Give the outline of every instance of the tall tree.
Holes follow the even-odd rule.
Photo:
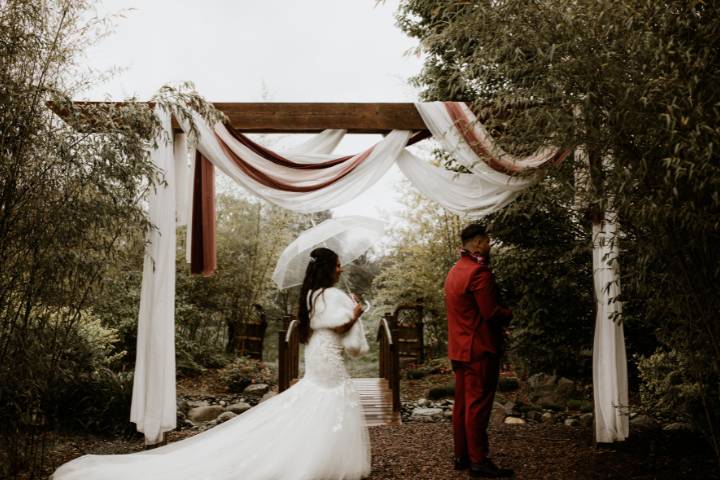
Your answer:
[[[720,137],[719,78],[720,5],[714,2],[652,1],[601,2],[576,0],[442,2],[437,0],[404,0],[398,15],[400,25],[409,35],[419,39],[428,61],[415,82],[425,88],[425,98],[470,100],[491,130],[500,135],[501,144],[516,153],[530,152],[545,142],[568,146],[584,145],[589,155],[591,185],[585,196],[585,213],[596,220],[611,200],[624,232],[621,241],[626,326],[636,323],[658,336],[657,353],[672,351],[683,360],[674,364],[674,373],[696,393],[673,402],[707,434],[719,455],[720,409],[720,323],[713,317],[720,308],[720,299],[715,293],[720,285],[720,226],[720,163],[716,146]],[[575,184],[568,175],[558,185],[574,192]],[[576,159],[572,171],[588,168]]]

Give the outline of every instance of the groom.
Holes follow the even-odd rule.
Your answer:
[[[508,477],[513,475],[513,470],[498,468],[488,457],[489,450],[487,430],[500,370],[500,359],[503,352],[503,330],[512,317],[512,311],[498,304],[497,289],[490,267],[490,237],[484,226],[478,223],[473,223],[464,228],[461,234],[460,258],[448,273],[445,283],[445,296],[448,324],[448,353],[455,375],[455,400],[453,414],[455,470],[469,469],[469,477]]]

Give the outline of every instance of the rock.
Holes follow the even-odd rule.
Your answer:
[[[443,410],[439,408],[431,408],[417,407],[412,411],[411,418],[413,420],[424,422],[431,422],[439,420],[443,417]]]
[[[508,392],[517,390],[519,387],[519,382],[518,378],[514,377],[500,377],[498,383],[498,391],[503,392]]]
[[[181,399],[181,400],[177,402],[177,407],[178,411],[184,413],[182,414],[186,415],[190,408],[190,406],[187,400],[183,399]]]
[[[564,421],[564,425],[570,427],[574,427],[579,426],[580,423],[578,419],[574,418],[568,418]]]
[[[521,418],[515,417],[507,417],[504,422],[505,424],[514,425],[522,425],[527,423]]]
[[[554,375],[548,375],[544,373],[539,373],[533,375],[528,378],[528,385],[530,389],[536,389],[534,388],[555,384],[556,378]]]
[[[268,392],[270,388],[269,385],[260,383],[262,384],[252,384],[248,386],[244,389],[243,394],[250,396],[259,397],[263,396],[264,394]]]
[[[417,405],[421,407],[429,407],[431,403],[430,401],[424,398],[422,398],[417,401]]]
[[[683,422],[674,422],[663,427],[663,431],[680,432],[693,432],[694,428],[691,424]]]
[[[238,415],[230,411],[225,411],[217,417],[216,422],[219,424],[231,419],[237,416]]]
[[[561,377],[557,382],[555,389],[555,396],[557,401],[566,402],[575,394],[576,390],[575,382],[571,380],[564,377]]]
[[[630,426],[637,429],[642,430],[646,430],[650,431],[653,430],[657,430],[661,427],[656,420],[648,415],[640,414],[630,420]]]
[[[207,406],[210,404],[205,400],[187,400],[186,403],[188,407],[188,410],[194,408],[205,406]]]
[[[213,420],[226,410],[223,407],[218,405],[214,405],[212,406],[203,406],[192,408],[188,413],[188,417],[192,422],[197,423],[205,422]]]
[[[582,414],[579,418],[580,425],[584,427],[589,427],[593,425],[594,421],[594,415],[591,413],[584,413],[586,414]]]
[[[186,419],[181,423],[182,428],[194,428],[196,425],[191,421]]]
[[[526,417],[528,421],[530,421],[537,422],[541,420],[541,413],[535,410],[530,410],[526,413]]]
[[[547,424],[554,424],[555,422],[555,415],[549,412],[546,412],[542,414],[541,418],[541,422]]]
[[[444,410],[443,415],[446,418],[452,418],[453,413],[451,408],[446,410]]]
[[[505,408],[501,403],[495,402],[493,405],[489,422],[490,425],[494,426],[498,426],[503,424],[507,415]]]
[[[264,394],[262,398],[260,399],[259,403],[261,403],[275,396],[276,394],[276,393],[272,391],[268,391],[268,392]]]
[[[504,404],[504,408],[506,413],[506,415],[511,416],[515,414],[519,413],[516,409],[516,403],[512,401],[509,401]]]
[[[222,400],[218,403],[222,406],[225,407],[227,405],[226,401]]]
[[[237,415],[241,414],[246,411],[253,407],[247,403],[243,402],[238,402],[226,407],[226,410],[233,413]]]

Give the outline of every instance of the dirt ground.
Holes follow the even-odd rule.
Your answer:
[[[641,480],[661,479],[720,480],[720,471],[711,451],[697,436],[682,432],[633,432],[626,442],[610,447],[597,447],[592,440],[592,432],[589,428],[529,423],[524,425],[502,425],[490,429],[491,455],[499,466],[514,468],[517,479],[543,479],[566,480],[634,479]],[[452,471],[452,428],[448,421],[436,423],[406,423],[399,426],[370,428],[373,470],[369,480],[403,479],[451,480],[467,478],[466,473]],[[38,478],[45,478],[60,464],[87,453],[110,454],[135,452],[143,449],[143,440],[139,434],[131,438],[104,438],[86,434],[70,433],[50,433],[48,440],[48,462]],[[179,380],[178,394],[216,394],[227,393],[216,372],[209,371],[203,376]],[[404,400],[424,398],[429,388],[451,380],[450,373],[413,380],[403,380],[401,386]],[[173,442],[191,436],[193,431],[168,433],[168,441]]]
[[[696,439],[666,432],[633,436],[624,444],[610,448],[599,448],[592,444],[592,431],[580,427],[529,425],[503,425],[490,431],[492,456],[499,465],[514,468],[517,479],[587,480],[613,479],[632,479],[636,480],[667,479],[711,480],[720,478],[710,450]],[[452,434],[450,422],[436,423],[408,423],[393,427],[374,427],[370,429],[374,470],[368,480],[405,479],[450,480],[466,478],[466,473],[452,471]],[[108,439],[85,435],[55,435],[46,475],[62,463],[85,453],[106,454],[140,451],[143,447],[142,438],[124,439]],[[187,432],[171,432],[168,441],[176,441],[192,434]]]

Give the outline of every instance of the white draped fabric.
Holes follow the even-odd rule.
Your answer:
[[[613,215],[606,213],[604,222],[593,224],[593,257],[594,287],[597,306],[593,354],[593,375],[596,442],[607,443],[625,440],[629,434],[628,389],[627,365],[622,317],[622,302],[614,300],[620,293],[618,263],[619,249],[617,235],[617,225]]]
[[[515,158],[500,149],[464,104],[452,104],[452,108],[440,102],[417,103],[417,108],[433,136],[454,159],[472,173],[455,173],[423,161],[405,149],[412,132],[395,130],[373,147],[351,158],[324,168],[292,168],[270,160],[238,139],[221,124],[211,126],[198,115],[192,117],[199,135],[196,147],[206,159],[251,193],[279,206],[302,213],[310,213],[337,207],[353,199],[377,182],[394,163],[421,193],[453,212],[468,218],[483,216],[503,208],[540,177],[533,175],[519,177],[505,173],[530,170],[558,157],[559,149],[545,148],[526,158]],[[147,444],[160,442],[163,432],[175,427],[174,303],[175,267],[175,220],[188,225],[188,259],[191,234],[192,177],[182,165],[189,165],[189,172],[194,172],[195,155],[183,156],[185,135],[175,136],[174,146],[160,145],[153,153],[153,161],[166,173],[167,185],[159,188],[150,198],[150,219],[159,229],[150,233],[145,263],[139,321],[138,350],[131,419],[145,435]],[[612,307],[605,305],[598,313],[598,328],[596,332],[596,409],[602,409],[603,415],[597,415],[596,431],[621,431],[617,425],[623,419],[607,414],[607,407],[621,401],[623,391],[627,394],[624,352],[621,324],[610,329],[607,324]],[[303,144],[285,151],[282,156],[295,164],[318,164],[338,159],[330,154],[344,136],[344,130],[322,132]],[[291,188],[275,188],[257,180],[237,163],[240,157],[248,166],[271,180]],[[596,268],[596,285],[604,284],[612,270]],[[169,134],[170,130],[169,116],[158,111]],[[468,135],[479,142],[480,146],[468,144]],[[186,133],[190,131],[188,122],[179,122]],[[176,215],[166,215],[174,209]]]
[[[175,161],[173,145],[161,140],[151,156],[152,162],[164,175],[165,183],[157,185],[149,196],[149,220],[156,227],[148,231],[144,263],[138,326],[136,363],[134,377],[130,420],[137,424],[137,430],[144,433],[147,444],[154,444],[163,440],[163,433],[176,428],[176,398],[174,320],[175,298],[175,246],[176,242],[175,215],[167,214],[176,210],[176,197]],[[157,108],[155,112],[167,133],[171,131],[171,119],[169,113]]]

